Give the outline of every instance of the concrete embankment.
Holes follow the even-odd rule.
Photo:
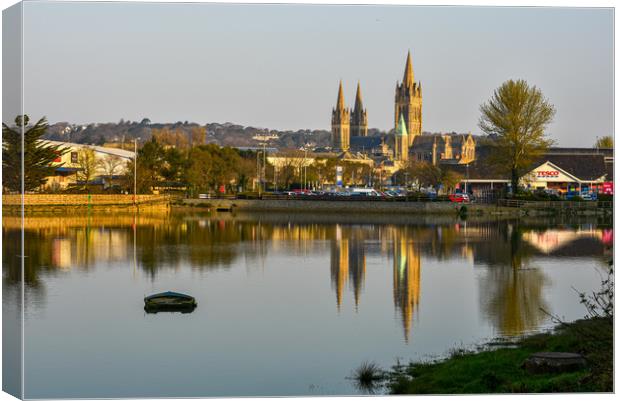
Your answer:
[[[170,207],[171,197],[164,195],[136,195],[135,200],[133,195],[116,194],[112,195],[100,194],[27,194],[23,196],[24,210],[27,214],[36,213],[55,213],[53,212],[66,213],[69,211],[76,211],[89,210],[107,212],[145,210],[167,209]],[[22,205],[22,196],[18,194],[3,194],[2,199],[2,206],[3,214],[16,214],[20,213]]]
[[[311,213],[325,213],[388,214],[457,214],[463,205],[449,202],[414,202],[364,201],[360,200],[352,201],[306,200],[299,199],[275,200],[227,199],[184,199],[181,204],[189,206],[208,208],[212,210],[222,210],[268,212]],[[468,214],[474,215],[479,214],[518,215],[519,209],[483,204],[466,204]]]

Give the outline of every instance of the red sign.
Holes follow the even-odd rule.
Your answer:
[[[604,182],[603,185],[602,192],[605,194],[609,195],[613,195],[613,182]]]
[[[560,173],[558,172],[560,171],[538,171],[537,173],[537,177],[558,177]]]

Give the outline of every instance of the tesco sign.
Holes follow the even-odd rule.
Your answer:
[[[537,177],[541,178],[558,177],[559,177],[560,174],[559,171],[552,170],[548,171],[544,171],[540,170],[542,171],[537,171]]]

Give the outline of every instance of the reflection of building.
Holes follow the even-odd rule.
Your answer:
[[[545,254],[549,254],[580,238],[595,238],[603,242],[603,231],[591,228],[586,230],[579,230],[574,231],[570,230],[566,230],[552,229],[541,232],[532,230],[532,231],[523,232],[522,239],[532,245]]]
[[[348,252],[349,246],[348,248],[349,243],[347,238],[337,239],[332,241],[331,248],[331,256],[330,260],[332,285],[335,289],[338,309],[340,309],[342,302],[343,289],[346,284],[349,267]]]
[[[336,293],[337,305],[339,310],[342,303],[344,287],[350,278],[350,287],[353,291],[355,304],[357,306],[359,302],[364,283],[366,266],[364,246],[364,240],[359,236],[360,232],[356,231],[348,230],[344,233],[342,226],[336,226],[336,235],[331,244],[331,252],[330,265],[332,285]]]
[[[366,258],[363,239],[354,239],[350,242],[349,251],[349,271],[350,285],[353,290],[356,308],[358,306],[361,293],[363,289],[366,269]]]
[[[393,272],[393,292],[395,307],[400,310],[404,333],[406,342],[408,340],[411,323],[414,312],[419,303],[420,293],[420,273],[421,265],[420,254],[416,250],[413,243],[409,243],[407,236],[402,236],[398,235],[394,238],[393,245],[394,249]]]
[[[53,267],[65,270],[69,270],[74,267],[79,266],[86,266],[96,261],[116,261],[126,259],[128,254],[128,234],[125,230],[119,229],[99,229],[79,228],[66,230],[66,237],[52,238],[52,248],[51,263]]]

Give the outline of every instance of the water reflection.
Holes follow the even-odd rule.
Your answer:
[[[143,273],[153,281],[162,270],[174,271],[188,267],[201,271],[228,269],[240,258],[244,258],[247,266],[265,266],[264,261],[274,255],[302,256],[312,258],[329,255],[329,275],[335,298],[335,308],[340,311],[350,290],[356,311],[361,307],[367,273],[367,259],[377,260],[391,271],[393,304],[402,325],[404,341],[410,341],[413,322],[421,306],[423,266],[431,260],[448,266],[453,260],[464,261],[482,272],[478,276],[480,310],[496,331],[502,334],[515,335],[536,329],[546,317],[541,309],[546,309],[545,287],[550,281],[538,263],[546,258],[581,257],[600,259],[602,264],[610,252],[614,234],[610,227],[587,224],[564,226],[509,221],[475,222],[448,221],[401,224],[313,223],[275,215],[269,217],[189,214],[151,215],[28,217],[25,222],[25,277],[27,305],[45,304],[45,276],[55,276],[74,269],[89,271],[96,263],[125,264],[137,274]],[[6,216],[3,220],[3,284],[6,290],[19,284],[19,218]]]
[[[401,313],[402,324],[404,331],[405,341],[409,341],[409,333],[414,310],[418,307],[420,296],[420,279],[421,261],[419,249],[417,244],[413,242],[413,237],[407,235],[407,229],[403,230],[394,230],[392,243],[393,243],[393,293],[395,306]]]

